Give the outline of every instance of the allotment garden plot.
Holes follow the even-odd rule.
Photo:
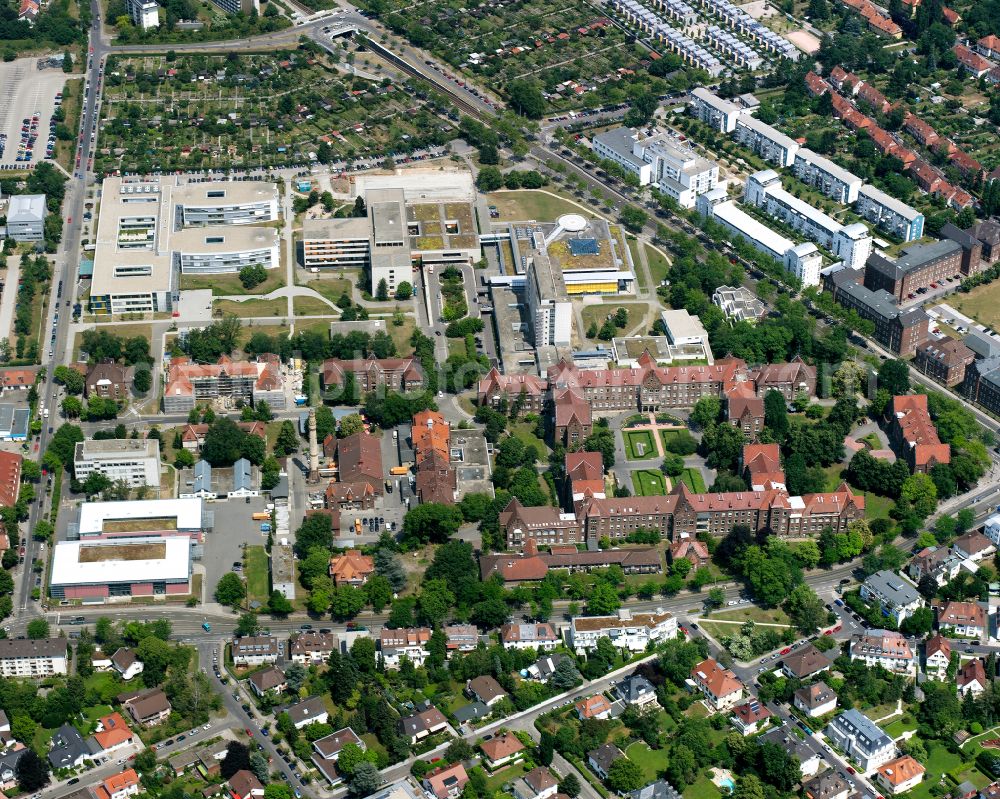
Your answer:
[[[177,55],[172,61],[163,56],[112,57],[107,68],[103,115],[95,167],[98,172],[166,170],[204,167],[277,166],[299,162],[318,152],[333,163],[405,153],[445,143],[455,135],[451,125],[428,106],[421,86],[371,73],[372,80],[342,73],[323,57],[299,50],[262,55]]]
[[[396,6],[396,10],[380,15],[393,30],[406,34],[414,43],[431,51],[459,69],[480,76],[479,83],[503,91],[516,79],[536,81],[548,95],[555,107],[575,105],[592,90],[629,78],[640,60],[648,56],[644,47],[628,42],[628,37],[593,5],[577,0],[550,3],[543,0],[522,0],[484,3],[472,8],[460,0],[433,0],[415,5],[396,0],[381,4]]]

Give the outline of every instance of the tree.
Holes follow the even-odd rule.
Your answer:
[[[904,482],[901,490],[900,499],[910,505],[915,513],[922,519],[930,515],[937,506],[937,488],[929,475],[921,473],[916,473],[907,478]]]
[[[356,434],[365,430],[364,422],[359,414],[348,414],[341,419],[337,437],[346,438]]]
[[[362,797],[367,796],[373,793],[378,789],[382,782],[381,776],[376,766],[369,762],[363,762],[356,765],[349,784],[350,793],[355,796]]]
[[[789,426],[785,398],[780,392],[772,389],[767,392],[764,399],[765,415],[765,427],[771,430],[775,440],[783,441],[788,432]]]
[[[881,364],[878,371],[878,387],[885,390],[893,396],[910,394],[909,366],[904,360],[888,359]]]
[[[361,589],[348,585],[335,586],[331,594],[330,611],[334,618],[340,621],[351,619],[359,613],[365,604],[365,594]]]
[[[582,681],[582,677],[580,673],[572,659],[564,656],[557,665],[550,679],[550,685],[560,691],[564,691],[577,686]]]
[[[49,637],[50,630],[48,621],[43,618],[35,618],[28,623],[26,627],[26,633],[29,639],[37,640],[44,639]]]
[[[558,792],[564,794],[572,799],[575,799],[580,795],[581,787],[578,777],[570,771],[560,782],[558,786]]]
[[[286,419],[282,423],[274,445],[274,452],[276,457],[284,457],[297,451],[299,446],[299,437],[294,425],[291,421]]]
[[[145,394],[152,388],[152,375],[149,369],[140,365],[134,370],[133,377],[133,388],[136,393],[141,394]]]
[[[932,630],[934,622],[934,612],[931,608],[925,607],[921,607],[916,609],[904,619],[900,626],[900,630],[906,635],[918,636],[922,637]]]
[[[721,400],[717,397],[709,396],[704,396],[697,400],[691,412],[690,417],[691,421],[700,429],[705,429],[714,424],[719,420],[722,410]]]
[[[260,630],[258,615],[253,611],[242,614],[239,618],[233,634],[239,637],[246,636],[253,636],[258,634]]]
[[[426,543],[443,543],[457,532],[463,521],[461,511],[456,507],[439,503],[423,503],[412,509],[404,516],[402,542],[410,546],[415,546]]]
[[[387,301],[389,298],[388,283],[383,277],[377,285],[376,296],[376,300],[383,302]]]
[[[242,268],[239,272],[239,277],[242,284],[249,291],[267,280],[267,272],[264,266],[259,264],[249,265]]]
[[[268,761],[259,752],[255,751],[250,756],[250,770],[262,784],[268,783]]]
[[[247,746],[237,741],[233,741],[228,744],[226,756],[221,762],[220,773],[223,779],[228,780],[237,772],[243,770],[250,770],[250,755]]]
[[[517,79],[510,82],[507,87],[510,104],[514,111],[531,119],[540,119],[544,112],[545,103],[541,90],[535,83],[522,79]]]
[[[246,596],[246,588],[241,578],[233,572],[228,572],[221,577],[217,585],[215,592],[215,599],[221,604],[233,607],[238,607]]]
[[[478,190],[484,193],[495,191],[501,188],[504,184],[503,175],[497,167],[489,166],[484,166],[480,170],[477,176],[476,183]]]
[[[413,288],[410,282],[406,281],[401,281],[396,288],[396,294],[395,296],[397,300],[402,301],[408,300],[413,295]]]
[[[622,208],[620,214],[621,222],[627,230],[633,233],[640,233],[648,221],[648,216],[646,212],[632,205],[627,205]]]
[[[400,592],[407,585],[407,577],[400,561],[393,550],[385,545],[375,551],[374,560],[376,574],[385,576],[389,582],[394,592]]]
[[[391,602],[393,593],[392,587],[388,579],[384,576],[377,574],[369,578],[364,587],[368,602],[372,607],[375,613],[379,613]]]
[[[429,626],[435,627],[441,624],[455,601],[455,594],[451,591],[447,582],[442,579],[433,579],[425,582],[418,599],[417,605],[420,616]]]
[[[210,424],[201,451],[201,458],[209,463],[214,467],[229,467],[242,456],[242,446],[244,434],[232,419],[222,418]]]
[[[616,613],[621,604],[621,600],[614,588],[606,582],[599,582],[591,592],[587,604],[587,615],[596,616],[607,616]]]
[[[810,586],[803,583],[798,585],[792,590],[784,604],[784,608],[799,631],[806,635],[811,635],[826,623],[827,612],[823,603]]]
[[[268,609],[272,615],[280,617],[286,616],[293,612],[294,608],[290,601],[278,590],[272,590],[268,602]]]
[[[608,770],[607,779],[608,784],[611,788],[619,793],[624,794],[641,788],[645,782],[644,774],[640,766],[626,757],[622,757],[614,761]]]
[[[285,784],[279,782],[275,782],[267,785],[264,792],[264,799],[294,799],[292,789]]]
[[[38,790],[49,784],[49,764],[37,755],[33,749],[28,748],[18,761],[16,768],[16,775],[19,787],[24,792],[30,792]]]

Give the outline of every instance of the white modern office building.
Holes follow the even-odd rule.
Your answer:
[[[44,222],[47,211],[46,196],[42,194],[35,195],[13,195],[8,198],[6,235],[17,242],[40,242],[44,240]]]
[[[721,98],[703,87],[698,87],[691,91],[691,101],[690,108],[692,115],[704,123],[723,133],[732,133],[735,129],[737,119],[741,114],[741,109],[730,101]]]
[[[773,170],[764,170],[749,176],[745,188],[744,201],[764,210],[771,216],[780,220],[807,238],[834,253],[851,269],[862,269],[872,251],[872,238],[866,226],[860,223],[853,223],[846,226],[785,190],[781,185],[781,177]]]
[[[74,461],[74,472],[76,479],[83,482],[94,472],[102,474],[114,483],[122,479],[131,487],[147,486],[160,487],[160,467],[158,441],[152,438],[148,439],[128,439],[88,440],[76,443]]]
[[[711,218],[735,236],[743,239],[760,251],[782,264],[787,271],[797,277],[805,287],[819,285],[819,275],[823,257],[813,243],[797,244],[763,224],[736,206],[724,188],[720,187],[699,197],[697,203],[698,212],[703,216]]]
[[[278,267],[276,232],[272,229],[234,231],[233,226],[271,222],[277,219],[277,189],[273,184],[262,182],[217,181],[184,185],[179,177],[153,177],[131,178],[109,177],[103,181],[89,304],[91,312],[102,316],[136,312],[171,312],[179,301],[180,272],[235,273],[249,263]]]
[[[364,269],[368,264],[371,252],[371,223],[367,217],[348,217],[327,219],[304,219],[302,228],[303,262],[305,268]]]
[[[655,184],[660,191],[672,198],[683,208],[693,208],[698,195],[715,188],[718,182],[718,165],[699,155],[690,147],[681,142],[677,136],[669,132],[658,132],[650,136],[627,128],[617,128],[594,137],[593,145],[596,154],[613,161],[637,176],[641,185]]]
[[[535,347],[551,346],[562,347],[569,346],[571,342],[572,324],[572,304],[566,299],[564,287],[560,287],[555,277],[550,261],[543,254],[536,254],[529,263],[525,284],[525,297],[532,325],[532,336]]]
[[[159,6],[154,0],[126,0],[126,8],[133,23],[136,27],[144,31],[159,27],[159,18],[158,14]]]
[[[862,179],[828,159],[806,148],[799,148],[794,159],[793,172],[801,181],[816,189],[826,196],[842,204],[852,204],[857,200],[859,191],[863,183]]]
[[[858,214],[884,232],[897,237],[906,242],[918,239],[923,235],[924,217],[922,213],[871,185],[863,185],[859,190],[855,209]]]

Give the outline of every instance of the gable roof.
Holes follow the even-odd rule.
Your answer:
[[[496,761],[509,757],[521,751],[525,748],[518,738],[510,731],[506,732],[480,744],[480,748],[489,760]]]
[[[784,656],[783,664],[786,669],[800,679],[805,678],[829,668],[833,661],[813,645],[810,644]]]
[[[878,768],[878,774],[885,781],[894,786],[899,786],[925,773],[925,768],[912,757],[908,755],[904,755],[883,765]]]

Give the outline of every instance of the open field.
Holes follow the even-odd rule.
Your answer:
[[[651,276],[654,283],[654,288],[667,278],[670,266],[666,258],[658,251],[649,245],[643,244]]]
[[[666,750],[653,750],[643,741],[636,741],[625,749],[626,756],[640,767],[647,783],[655,781],[667,767],[668,759]]]
[[[267,280],[252,289],[246,289],[241,282],[238,274],[194,275],[181,275],[181,290],[187,290],[210,289],[215,296],[239,295],[260,295],[267,294],[276,289],[284,287],[285,283],[283,269],[276,268],[267,270]]]
[[[225,300],[214,300],[213,305],[213,314],[221,316],[232,314],[242,318],[249,318],[287,316],[287,298],[279,297],[271,300],[253,299],[243,301]]]
[[[300,281],[302,285],[314,290],[334,303],[345,293],[350,297],[351,295],[352,284],[351,280],[343,278],[338,278],[330,279],[320,275],[317,279]]]
[[[267,553],[263,546],[247,546],[245,552],[244,565],[248,599],[266,603],[269,597],[269,566]]]
[[[324,301],[314,297],[307,297],[301,296],[293,298],[293,308],[295,316],[329,316],[338,318],[339,314]]]
[[[623,431],[622,433],[627,457],[631,460],[642,460],[654,458],[658,456],[658,452],[651,432],[647,430],[631,431]]]
[[[585,329],[582,334],[593,325],[599,328],[603,325],[608,316],[615,314],[619,308],[624,308],[628,315],[626,327],[624,331],[616,329],[615,335],[621,335],[633,328],[643,320],[649,311],[649,304],[641,302],[629,302],[617,301],[617,298],[609,297],[607,302],[590,304],[582,308],[581,315]]]
[[[791,620],[780,608],[766,609],[751,605],[741,607],[733,608],[726,608],[713,612],[711,618],[716,620],[744,622],[748,620],[760,623],[791,625]]]
[[[666,485],[666,481],[663,475],[659,470],[651,469],[632,471],[633,486],[637,495],[646,496],[665,495],[667,492]]]
[[[977,287],[967,293],[959,293],[950,298],[950,302],[956,309],[989,327],[996,329],[1000,326],[1000,280]]]

